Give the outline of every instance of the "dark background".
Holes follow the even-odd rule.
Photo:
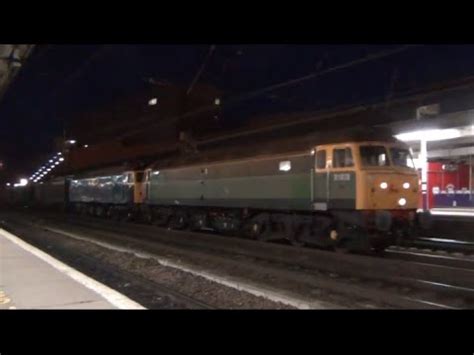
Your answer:
[[[197,83],[211,85],[221,92],[222,109],[220,119],[223,127],[240,127],[259,115],[300,111],[310,111],[393,99],[404,92],[436,83],[474,75],[474,45],[420,45],[387,57],[337,70],[328,74],[242,100],[232,104],[226,100],[246,93],[337,66],[374,53],[392,50],[403,45],[373,45],[353,44],[315,45],[293,44],[278,45],[238,44],[228,45],[218,43],[206,62]],[[58,44],[53,45],[38,45],[32,55],[11,85],[0,103],[0,157],[9,169],[17,170],[26,169],[28,161],[54,149],[53,138],[61,135],[65,123],[79,112],[91,112],[138,93],[145,93],[148,87],[170,83],[189,87],[209,53],[211,45],[149,45],[76,45]],[[146,105],[148,98],[144,97],[142,104]]]

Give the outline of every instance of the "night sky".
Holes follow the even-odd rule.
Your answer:
[[[230,126],[238,126],[254,115],[281,112],[304,111],[377,101],[386,97],[389,92],[395,95],[411,88],[416,88],[442,81],[474,75],[474,45],[434,45],[414,47],[395,55],[337,71],[299,84],[270,92],[233,104],[226,104],[226,100],[265,87],[329,68],[376,52],[393,49],[397,46],[367,45],[216,45],[198,82],[212,84],[223,92],[221,120]],[[61,133],[63,120],[80,111],[90,111],[114,101],[118,98],[139,92],[146,88],[148,79],[185,85],[189,85],[209,52],[210,45],[42,45],[37,47],[0,102],[0,158],[11,168],[21,168],[40,155],[52,151],[53,139]]]

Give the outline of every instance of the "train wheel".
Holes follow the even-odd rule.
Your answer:
[[[148,210],[147,210],[142,214],[142,219],[145,224],[153,224],[153,216],[152,211]]]
[[[191,230],[196,231],[200,230],[203,228],[207,227],[208,223],[207,216],[204,214],[200,214],[192,217],[190,224]]]
[[[250,238],[260,241],[267,241],[270,230],[270,226],[267,222],[259,221],[252,221],[248,227],[247,234]]]
[[[290,243],[292,245],[298,247],[302,247],[306,245],[306,243],[302,240],[302,236],[304,236],[307,231],[309,227],[309,226],[303,223],[298,225],[295,227],[291,226],[286,226],[287,233],[288,235],[287,239]]]
[[[180,213],[172,217],[170,223],[170,228],[180,230],[184,229],[187,225],[187,219],[185,215]]]
[[[335,251],[340,254],[347,254],[351,253],[351,249],[349,246],[349,242],[346,240],[341,240],[335,247]]]

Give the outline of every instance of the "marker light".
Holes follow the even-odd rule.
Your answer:
[[[382,182],[381,184],[380,182],[380,188],[383,189],[387,189],[388,188],[388,184],[386,182]]]
[[[403,188],[405,189],[409,189],[410,187],[410,183],[406,182],[404,183],[403,184]]]
[[[398,200],[398,204],[401,206],[405,206],[407,201],[406,200],[405,198],[401,198]]]

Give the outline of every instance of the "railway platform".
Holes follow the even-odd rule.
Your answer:
[[[0,310],[13,309],[139,309],[143,307],[114,290],[94,280],[45,253],[5,230],[0,229]]]
[[[432,215],[436,216],[457,217],[462,217],[473,218],[474,220],[474,208],[434,208],[430,210]]]

